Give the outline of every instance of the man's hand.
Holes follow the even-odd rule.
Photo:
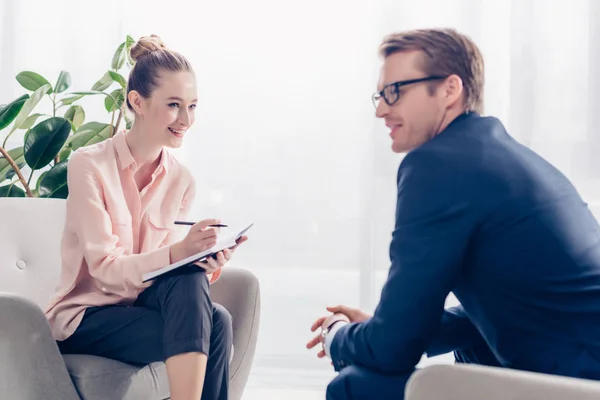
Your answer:
[[[327,307],[327,310],[333,313],[339,313],[344,315],[348,318],[350,322],[361,322],[368,319],[372,316],[358,309],[352,308],[346,306],[340,305],[331,307]]]
[[[361,322],[371,317],[372,316],[360,310],[341,305],[336,306],[332,306],[325,308],[334,314],[322,317],[316,320],[311,327],[311,331],[314,332],[320,327],[322,332],[328,329],[336,322],[342,321],[349,322]],[[317,355],[320,359],[326,356],[326,354],[323,346],[324,344],[324,335],[321,333],[316,336],[307,343],[307,348],[311,349],[321,343],[321,349]]]
[[[340,321],[351,322],[344,314],[338,313],[329,316],[325,316],[320,318],[315,321],[311,327],[311,331],[313,332],[320,328],[321,328],[321,333],[316,336],[307,343],[307,348],[311,349],[321,343],[321,349],[317,355],[320,359],[326,356],[326,354],[323,346],[324,344],[324,338],[322,332],[329,328],[333,324]]]

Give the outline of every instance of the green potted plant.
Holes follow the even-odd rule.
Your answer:
[[[66,198],[68,194],[67,179],[68,162],[70,154],[78,148],[103,141],[112,136],[122,125],[129,129],[131,122],[124,111],[123,104],[127,85],[126,74],[120,74],[123,69],[129,70],[134,62],[129,56],[129,52],[135,41],[128,35],[125,41],[119,45],[113,56],[110,69],[87,91],[66,93],[71,84],[71,75],[66,71],[61,71],[53,87],[43,76],[31,71],[20,72],[16,77],[19,84],[29,91],[6,105],[0,105],[0,197],[39,197]],[[85,112],[82,106],[76,103],[86,96],[100,96],[104,98],[104,107],[108,114],[109,122],[85,122]],[[6,146],[11,135],[21,130],[25,132],[22,146],[7,150]],[[49,113],[36,112],[39,108],[40,101],[46,97],[50,99],[52,107]]]

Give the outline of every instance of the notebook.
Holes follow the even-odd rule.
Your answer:
[[[240,230],[234,231],[235,233],[220,237],[218,237],[216,244],[211,248],[164,267],[158,270],[147,273],[143,275],[143,282],[146,282],[175,269],[201,261],[225,249],[234,247],[239,239],[254,225],[252,223]]]

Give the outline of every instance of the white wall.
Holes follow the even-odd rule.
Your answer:
[[[382,123],[375,120],[370,97],[375,88],[379,64],[376,52],[381,36],[392,31],[417,27],[452,26],[470,35],[480,46],[487,63],[486,113],[501,117],[515,137],[540,152],[567,174],[600,216],[600,143],[596,113],[600,106],[600,3],[593,0],[527,0],[511,1],[433,0],[414,2],[391,0],[309,0],[298,2],[270,0],[188,1],[112,0],[86,3],[85,11],[76,0],[3,0],[0,7],[0,103],[11,101],[22,92],[13,75],[28,68],[55,80],[61,68],[73,73],[73,90],[88,89],[108,66],[114,50],[128,32],[135,37],[155,33],[189,58],[196,69],[200,94],[197,122],[177,155],[194,170],[199,190],[191,217],[216,216],[229,223],[255,221],[251,239],[236,255],[235,264],[253,270],[260,277],[263,293],[263,311],[256,372],[298,365],[306,376],[315,371],[330,371],[329,365],[304,350],[311,321],[322,314],[324,305],[341,302],[373,309],[389,264],[388,249],[394,214],[396,168],[401,158],[390,151],[389,139]],[[106,118],[100,99],[90,98],[85,105],[92,119]]]

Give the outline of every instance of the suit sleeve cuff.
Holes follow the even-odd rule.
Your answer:
[[[326,355],[331,358],[331,354],[330,349],[331,349],[331,345],[335,336],[335,335],[340,328],[348,324],[347,322],[343,321],[339,321],[335,323],[334,323],[325,337],[324,348]]]

